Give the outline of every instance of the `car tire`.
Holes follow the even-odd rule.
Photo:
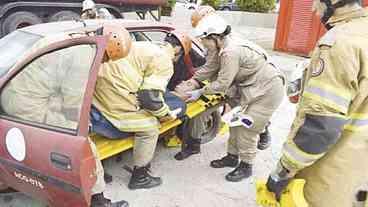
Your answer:
[[[221,10],[226,11],[231,11],[231,8],[227,7],[225,7]]]
[[[49,21],[52,22],[63,21],[74,20],[78,20],[80,19],[80,15],[77,13],[73,11],[60,11],[50,16]]]
[[[213,140],[217,135],[220,129],[221,123],[221,115],[218,109],[218,106],[217,108],[207,109],[209,110],[202,113],[205,113],[201,116],[206,116],[205,121],[206,119],[206,128],[204,132],[202,133],[200,137],[194,137],[198,139],[198,138],[201,139],[201,144],[204,144],[209,142]],[[191,129],[192,127],[191,125],[195,124],[195,121],[189,121],[189,125],[188,128]],[[197,118],[195,117],[194,117],[193,120]]]
[[[3,23],[2,30],[3,34],[7,34],[17,29],[19,29],[23,27],[30,26],[36,24],[42,23],[42,19],[40,18],[36,15],[30,12],[24,11],[20,11],[12,14],[5,18],[4,22]]]

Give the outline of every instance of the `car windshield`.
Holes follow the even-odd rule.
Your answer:
[[[10,69],[18,60],[18,58],[22,57],[25,53],[28,50],[42,37],[40,36],[25,32],[19,31],[15,31],[1,39],[0,40],[0,77],[1,77],[7,73]]]

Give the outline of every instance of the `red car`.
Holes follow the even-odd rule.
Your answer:
[[[99,34],[99,29],[107,21],[128,29],[135,41],[162,41],[167,32],[174,30],[172,26],[155,22],[119,20],[90,20],[92,21],[80,22],[73,21],[42,24],[20,29],[0,39],[0,104],[0,182],[5,185],[43,201],[47,202],[51,206],[80,207],[89,206],[92,186],[94,185],[96,177],[93,173],[95,166],[95,161],[88,142],[89,132],[89,114],[98,71],[105,51],[107,37]],[[17,98],[13,100],[6,98],[11,85],[23,72],[32,75],[34,69],[41,65],[51,71],[48,76],[60,75],[64,77],[60,93],[70,93],[69,88],[77,85],[81,86],[76,95],[74,91],[73,98],[77,97],[78,114],[64,106],[60,108],[72,117],[70,122],[63,122],[55,115],[53,107],[59,108],[53,104],[54,99],[59,100],[59,94],[50,94],[50,97],[45,97],[49,102],[48,106],[37,105],[36,99],[25,99],[29,94],[19,93]],[[223,102],[223,98],[219,96],[207,96],[207,97],[187,105],[187,117],[192,118],[203,112],[209,113],[208,128],[208,136],[214,137],[217,132],[219,122],[217,109]],[[132,139],[112,140],[94,135],[93,140],[96,144],[102,159],[112,156],[132,147]],[[16,113],[27,113],[26,109],[35,112],[46,110],[50,114],[50,118],[40,120],[40,116],[31,115],[21,119],[13,114],[5,113],[4,107],[10,108],[5,111],[11,111],[12,106],[21,104],[25,110]],[[74,54],[84,59],[76,63],[71,63],[67,61],[71,51],[79,47],[86,49],[84,54]],[[161,133],[174,129],[182,123],[180,119],[162,124]],[[23,84],[25,91],[30,87],[38,87],[44,91],[43,83],[33,80],[32,84],[20,80],[16,84]],[[35,108],[30,108],[29,102],[35,101]],[[52,71],[55,64],[61,67],[56,71]],[[64,68],[63,63],[69,66]],[[62,57],[65,62],[60,62]],[[37,92],[32,97],[38,96]]]

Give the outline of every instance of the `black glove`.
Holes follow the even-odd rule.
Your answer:
[[[275,179],[270,175],[268,178],[266,185],[266,186],[268,190],[269,191],[274,193],[276,197],[277,201],[280,201],[281,195],[284,190],[287,186],[289,182],[292,179],[288,178],[280,179],[277,180]]]

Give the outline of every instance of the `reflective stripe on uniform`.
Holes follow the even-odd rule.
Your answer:
[[[151,130],[156,127],[160,126],[160,124],[156,117],[155,117],[151,115],[146,115],[149,113],[147,112],[134,112],[132,113],[124,113],[124,119],[120,119],[120,118],[115,119],[110,117],[106,117],[114,126],[122,131],[127,132],[131,132],[142,131]]]
[[[156,111],[152,111],[146,110],[148,111],[154,115],[154,116],[158,117],[162,117],[168,114],[169,110],[169,108],[166,104],[158,110]]]
[[[305,93],[306,92],[320,96],[322,98],[328,100],[326,101],[332,102],[339,107],[345,109],[346,111],[350,104],[350,101],[346,99],[329,92],[320,88],[314,87],[309,87],[305,89]]]
[[[316,87],[340,97],[345,99],[349,101],[350,102],[352,98],[352,96],[351,92],[350,92],[344,88],[336,88],[330,85],[316,79],[310,79],[308,82],[308,87]]]
[[[347,122],[347,120],[343,118],[328,116],[321,116],[306,114],[305,119],[302,125],[298,128],[295,136],[284,144],[283,151],[282,162],[287,169],[294,169],[299,170],[311,165],[320,158],[327,152],[329,148],[337,142],[340,137],[343,127]]]
[[[348,124],[346,124],[344,128],[345,130],[354,131],[359,131],[368,129],[368,114],[356,113],[350,115],[351,119]]]
[[[294,143],[290,142],[286,142],[283,147],[283,154],[281,159],[284,166],[288,169],[292,168],[293,169],[302,169],[312,164],[317,160],[321,158],[324,154],[313,155],[309,154],[306,153],[299,149]]]
[[[343,89],[337,89],[333,88],[327,84],[321,83],[321,82],[314,79],[312,79],[308,82],[308,86],[304,89],[303,96],[309,98],[313,99],[319,102],[335,109],[344,114],[347,114],[351,101],[351,94],[347,91]]]

